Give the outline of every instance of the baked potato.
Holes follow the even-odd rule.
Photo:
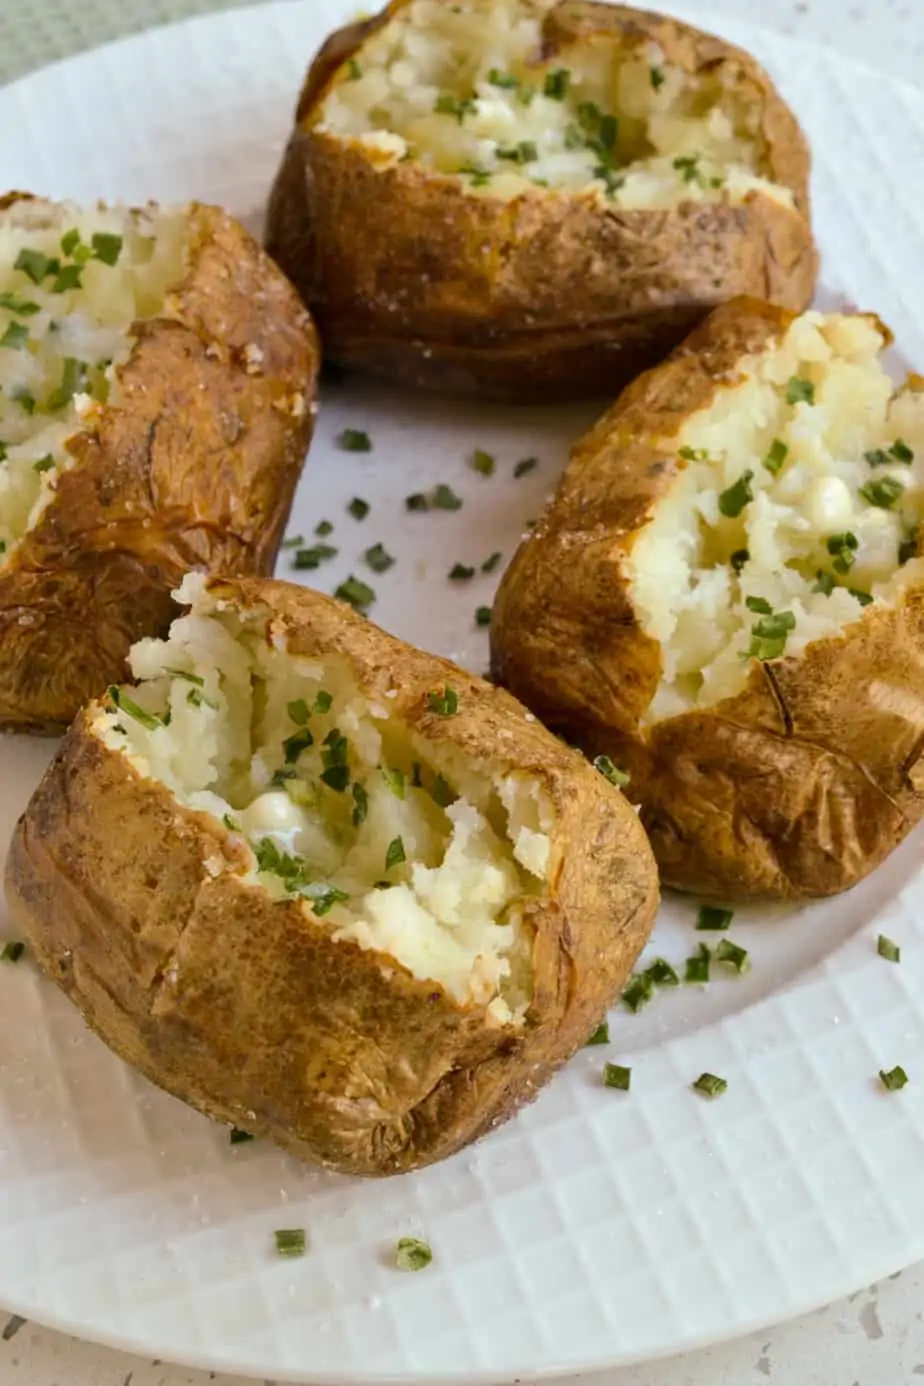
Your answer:
[[[924,377],[912,376],[896,390],[880,360],[891,334],[874,316],[846,313],[792,315],[763,303],[743,300],[719,308],[666,362],[634,383],[576,449],[553,500],[505,574],[494,615],[492,657],[495,676],[552,726],[595,755],[605,753],[632,776],[627,792],[640,808],[665,884],[725,899],[821,896],[845,890],[874,869],[920,818],[924,807],[924,565],[919,528],[924,509]]]
[[[143,640],[130,654],[138,688],[116,688],[81,712],[14,833],[5,886],[14,923],[46,970],[112,1048],[160,1085],[212,1117],[273,1139],[296,1155],[334,1170],[370,1175],[397,1173],[443,1158],[509,1115],[588,1037],[618,993],[652,926],[658,896],[656,868],[636,813],[605,777],[557,740],[505,692],[383,632],[332,598],[293,585],[259,580],[225,581],[193,575],[179,595],[193,610],[173,624],[167,641]]]
[[[800,127],[767,75],[747,53],[679,21],[619,5],[565,0],[395,0],[379,16],[333,34],[310,68],[269,207],[266,244],[316,315],[327,354],[335,361],[438,390],[515,402],[607,397],[664,355],[717,304],[745,292],[800,310],[811,302],[817,267],[809,216],[809,153]]]
[[[219,208],[195,205],[171,209],[79,208],[14,194],[0,200],[0,728],[54,732],[70,721],[84,701],[127,675],[126,654],[135,639],[165,631],[175,610],[170,593],[193,566],[242,575],[271,573],[312,430],[319,351],[313,326],[296,293],[252,237]]]

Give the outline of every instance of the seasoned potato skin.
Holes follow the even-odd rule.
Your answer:
[[[292,287],[249,234],[219,208],[194,204],[190,212],[189,272],[170,294],[162,316],[137,324],[133,355],[119,371],[119,404],[101,405],[67,444],[75,465],[58,476],[55,496],[0,573],[0,729],[55,733],[70,721],[85,701],[128,676],[125,660],[130,645],[142,636],[162,634],[177,611],[169,595],[189,569],[199,567],[233,576],[271,573],[313,428],[316,377],[321,355],[313,325]],[[0,201],[0,211],[21,195]]]
[[[632,774],[626,793],[639,805],[666,885],[728,900],[822,896],[844,891],[877,867],[924,813],[924,704],[924,592],[912,588],[892,607],[873,603],[843,634],[811,642],[799,656],[752,664],[747,684],[736,697],[644,727],[643,719],[661,676],[660,647],[640,629],[622,564],[682,463],[672,442],[689,414],[708,405],[720,384],[729,383],[743,354],[759,351],[786,328],[791,316],[766,304],[743,300],[719,308],[662,366],[637,380],[577,448],[547,511],[515,556],[500,588],[492,625],[493,674],[551,726],[593,755],[606,753]]]
[[[243,882],[250,852],[214,818],[180,808],[165,787],[140,777],[124,756],[109,749],[90,732],[94,706],[79,716],[16,829],[7,865],[6,892],[13,919],[40,961],[110,1047],[158,1084],[214,1118],[271,1138],[302,1159],[353,1174],[386,1176],[442,1159],[514,1113],[585,1040],[617,995],[652,927],[658,896],[656,868],[635,811],[594,769],[550,734],[506,693],[386,634],[333,599],[287,584],[253,580],[210,583],[210,590],[240,607],[272,612],[272,631],[283,634],[293,655],[343,655],[373,697],[398,690],[386,705],[428,741],[522,770],[540,780],[556,809],[551,896],[532,905],[534,996],[523,1028],[498,1025],[481,1007],[456,1004],[437,983],[416,980],[390,957],[331,940],[329,930],[302,902],[273,903],[260,887]],[[459,713],[446,719],[429,712],[426,694],[448,682],[460,693]]]
[[[313,62],[298,104],[294,128],[270,200],[266,246],[300,290],[318,320],[327,353],[334,360],[430,389],[513,402],[609,397],[642,370],[662,359],[715,305],[738,294],[751,293],[799,311],[810,303],[818,270],[808,207],[809,151],[798,124],[764,72],[748,54],[676,20],[618,5],[562,0],[545,19],[545,58],[550,59],[600,34],[617,34],[630,46],[656,41],[670,62],[691,73],[729,62],[740,70],[739,83],[753,98],[765,147],[767,176],[793,190],[797,211],[756,192],[736,206],[726,199],[707,205],[688,201],[669,211],[608,208],[591,197],[533,190],[511,201],[471,195],[456,178],[430,172],[412,161],[389,167],[374,152],[312,128],[337,71],[411,0],[396,0],[380,16],[334,33]]]

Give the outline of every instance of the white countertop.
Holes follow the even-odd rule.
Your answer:
[[[783,1386],[913,1386],[924,1379],[924,1265],[919,1265],[813,1315],[729,1344],[657,1364],[616,1370],[583,1378],[587,1386],[767,1386],[768,1380]],[[758,23],[863,59],[885,73],[924,85],[924,0],[717,0],[703,0],[703,5],[720,12],[751,17]],[[12,1317],[6,1321],[0,1310],[0,1386],[207,1386],[245,1386],[243,1379],[190,1371],[84,1344]],[[30,9],[40,23],[43,6],[60,0],[33,0]],[[121,0],[94,0],[97,16],[107,5],[118,6]]]

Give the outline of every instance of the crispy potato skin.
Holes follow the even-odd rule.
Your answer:
[[[720,308],[661,366],[634,383],[575,451],[556,494],[532,535],[524,542],[503,579],[491,625],[494,675],[550,725],[593,755],[606,753],[632,774],[627,793],[640,807],[666,885],[725,899],[825,896],[847,889],[868,874],[897,845],[924,813],[924,703],[924,592],[912,589],[892,608],[874,603],[842,635],[811,642],[800,656],[753,663],[747,684],[736,697],[646,726],[643,719],[661,675],[660,648],[640,630],[622,563],[682,463],[671,443],[689,414],[708,405],[720,385],[733,378],[740,356],[760,349],[785,329],[791,315],[765,304],[744,300]]]
[[[242,881],[250,852],[214,818],[180,808],[164,786],[140,777],[122,755],[110,750],[91,733],[93,707],[81,713],[17,827],[7,864],[6,891],[13,918],[43,965],[111,1048],[164,1088],[213,1117],[270,1137],[301,1159],[364,1176],[398,1173],[442,1159],[515,1112],[588,1037],[623,983],[652,927],[658,896],[656,868],[635,811],[601,776],[536,722],[506,693],[388,635],[331,598],[286,584],[251,580],[210,586],[237,606],[272,612],[272,630],[284,634],[292,654],[345,656],[372,697],[398,690],[386,704],[426,740],[534,774],[552,799],[558,823],[552,839],[552,891],[532,907],[534,997],[523,1027],[499,1026],[481,1007],[457,1005],[436,983],[420,981],[386,955],[331,941],[329,928],[302,903],[273,903],[261,888]],[[448,682],[460,693],[460,712],[446,719],[429,712],[426,694]]]
[[[737,294],[750,293],[799,311],[811,301],[817,269],[808,208],[809,151],[797,121],[752,57],[679,21],[617,5],[563,1],[546,18],[545,57],[549,59],[600,35],[617,35],[629,46],[657,41],[669,61],[692,73],[729,62],[759,110],[768,176],[793,190],[797,211],[756,193],[735,206],[727,199],[708,205],[687,201],[671,210],[624,210],[608,207],[593,197],[532,191],[509,202],[466,192],[461,181],[408,162],[389,167],[357,141],[342,141],[312,128],[338,69],[410,1],[398,0],[377,17],[332,35],[309,71],[269,207],[266,244],[315,313],[330,358],[422,387],[512,402],[608,397],[667,353],[716,305]]]
[[[126,656],[130,645],[142,636],[163,634],[177,610],[169,595],[188,570],[199,567],[233,576],[271,573],[311,435],[320,351],[314,327],[296,294],[252,237],[220,209],[196,204],[191,208],[188,274],[169,296],[162,316],[137,324],[135,350],[119,372],[119,402],[102,406],[66,444],[75,464],[57,478],[55,497],[0,573],[0,730],[61,731],[87,699],[127,677]]]

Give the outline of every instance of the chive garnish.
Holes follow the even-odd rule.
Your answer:
[[[21,249],[13,268],[24,272],[34,284],[40,285],[45,278],[52,274],[56,274],[60,268],[60,261],[45,255],[39,251],[27,249]]]
[[[368,514],[370,509],[369,503],[362,498],[354,497],[350,502],[347,508],[350,515],[358,521],[362,521]]]
[[[392,794],[400,800],[404,800],[406,796],[406,782],[404,773],[400,769],[382,765],[380,771],[385,782]]]
[[[475,574],[475,568],[456,562],[448,574],[448,578],[453,581],[465,581],[471,579]]]
[[[466,116],[476,110],[476,102],[472,99],[461,99],[449,93],[441,93],[437,98],[434,108],[435,112],[455,118],[461,126]]]
[[[312,571],[320,567],[321,563],[337,556],[338,548],[322,543],[309,548],[298,549],[293,558],[293,568],[298,571]]]
[[[718,504],[721,514],[729,518],[736,518],[753,499],[753,495],[750,484],[754,474],[752,470],[746,470],[738,480],[720,494],[718,498]]]
[[[459,694],[447,684],[442,691],[433,691],[427,694],[427,702],[429,710],[437,715],[444,717],[455,715],[459,708]]]
[[[398,1240],[395,1253],[395,1267],[401,1271],[416,1272],[425,1268],[432,1262],[433,1254],[428,1243],[416,1238],[406,1237]]]
[[[534,457],[528,457],[517,462],[513,470],[514,479],[518,479],[534,470],[538,464],[538,458]]]
[[[405,498],[405,506],[410,511],[419,511],[440,510],[455,511],[462,508],[463,503],[450,486],[441,482],[428,493],[415,493]]]
[[[305,699],[297,699],[287,703],[287,712],[290,719],[298,726],[305,726],[309,720],[310,714],[310,710]]]
[[[23,299],[11,293],[3,292],[0,296],[0,308],[4,308],[20,316],[33,316],[41,311],[40,305],[30,300]]]
[[[347,64],[348,76],[351,81],[359,80],[363,74],[363,70],[360,64],[356,58],[351,58]]]
[[[111,233],[99,232],[91,235],[91,247],[94,258],[108,266],[112,267],[116,265],[122,250],[123,240],[121,236]]]
[[[318,523],[314,531],[315,535],[319,537],[326,537],[333,532],[334,526],[330,521],[324,519]]]
[[[323,917],[338,903],[345,901],[349,898],[347,893],[329,884],[318,882],[314,882],[302,887],[299,894],[308,899],[316,916]]]
[[[707,905],[702,905],[698,911],[696,927],[697,931],[723,931],[728,929],[733,918],[733,911],[729,909]]]
[[[789,450],[787,445],[781,440],[777,438],[773,442],[763,462],[764,467],[773,475],[778,474],[786,459]]]
[[[372,448],[372,442],[368,433],[362,430],[351,428],[346,428],[339,435],[337,441],[340,448],[346,451],[360,453],[370,452]]]
[[[501,89],[517,89],[520,84],[518,78],[512,74],[506,73],[498,69],[490,69],[487,81],[492,85]]]
[[[678,974],[671,964],[662,958],[657,958],[645,969],[645,973],[656,987],[675,987],[680,985],[680,979]]]
[[[727,1080],[711,1073],[705,1072],[692,1084],[692,1088],[710,1098],[714,1098],[724,1093],[727,1089]]]
[[[364,558],[368,566],[376,573],[382,573],[388,570],[396,561],[380,542],[365,551]]]
[[[739,574],[750,559],[749,551],[745,548],[743,548],[733,552],[730,556],[730,565],[735,573]]]
[[[709,456],[707,449],[696,449],[688,445],[684,445],[678,449],[678,455],[683,459],[691,462],[706,461]]]
[[[900,963],[900,947],[893,941],[881,933],[878,937],[877,950],[879,955],[889,961],[895,963]]]
[[[55,465],[53,455],[49,453],[44,456],[33,463],[33,470],[37,473],[42,474],[51,470]]]
[[[435,777],[432,793],[432,797],[439,808],[445,808],[454,802],[456,796],[452,788],[442,775],[438,773]]]
[[[64,362],[61,382],[49,398],[47,402],[47,407],[50,412],[66,407],[84,383],[87,370],[86,363],[76,358],[67,357]]]
[[[80,288],[83,266],[78,264],[64,265],[57,275],[51,287],[51,293],[61,293]]]
[[[636,1013],[649,1002],[654,992],[654,982],[647,973],[643,972],[634,975],[624,989],[621,995],[622,1002],[634,1013]]]
[[[842,575],[846,574],[856,561],[854,555],[858,547],[858,539],[852,532],[844,533],[830,536],[826,542],[827,551],[834,557],[833,567],[835,571]]]
[[[331,694],[324,690],[320,690],[316,696],[313,709],[314,713],[327,713],[330,709],[333,702],[333,698]]]
[[[14,964],[18,962],[25,951],[25,943],[19,940],[15,940],[5,943],[0,954],[0,961],[6,961]]]
[[[10,321],[0,341],[0,346],[13,350],[22,350],[25,346],[29,339],[29,328],[24,324]]]
[[[361,612],[375,601],[375,592],[373,588],[351,574],[347,579],[338,586],[334,595],[341,600],[346,602]]]
[[[475,612],[475,621],[477,626],[481,628],[485,628],[490,626],[492,618],[492,608],[487,606],[478,606]]]
[[[474,451],[471,458],[471,465],[476,472],[485,477],[490,477],[494,473],[496,465],[496,460],[493,455],[479,448]]]
[[[495,551],[481,565],[481,572],[488,574],[493,573],[502,561],[502,553],[499,551]]]
[[[303,752],[314,744],[314,738],[310,730],[306,727],[302,727],[299,731],[282,742],[286,765],[296,765]]]
[[[815,386],[811,380],[793,375],[789,380],[786,387],[786,400],[791,406],[803,402],[813,406],[815,402]]]
[[[604,1020],[595,1030],[585,1043],[585,1047],[597,1046],[608,1044],[610,1040],[608,1022]]]
[[[115,707],[124,712],[149,730],[155,730],[164,725],[163,719],[146,711],[141,707],[127,694],[117,686],[109,686],[108,695]]]
[[[727,939],[721,939],[717,944],[714,955],[716,962],[727,965],[739,975],[743,975],[750,970],[750,960],[747,950]]]
[[[786,611],[764,616],[752,628],[751,641],[744,658],[755,658],[761,661],[776,659],[783,654],[788,638],[796,623],[794,613]]]
[[[656,66],[652,66],[649,70],[650,84],[656,92],[666,80],[665,74],[662,69]]]
[[[601,755],[594,759],[593,766],[604,778],[614,785],[621,788],[628,784],[630,780],[630,775],[615,765],[609,756]]]
[[[558,69],[548,73],[545,80],[544,89],[545,96],[553,100],[563,101],[567,95],[571,85],[571,72],[566,69]]]
[[[256,1139],[252,1134],[239,1128],[232,1127],[230,1133],[229,1142],[232,1146],[250,1142]]]
[[[872,603],[874,599],[871,593],[855,588],[849,587],[846,591],[863,607]]]
[[[522,166],[537,161],[539,156],[537,146],[534,141],[525,140],[510,146],[498,146],[497,151],[498,159],[515,163]]]
[[[283,540],[280,546],[283,550],[298,548],[304,546],[304,536],[300,534],[295,536],[289,537]]]
[[[835,585],[835,581],[833,575],[822,570],[816,571],[816,582],[812,590],[830,597]]]
[[[764,598],[757,596],[748,596],[745,601],[745,605],[748,610],[760,614],[771,615],[773,610],[769,602]]]
[[[406,855],[402,837],[398,836],[390,842],[386,852],[385,871],[388,872],[394,867],[406,862]]]
[[[631,1080],[631,1068],[606,1062],[603,1068],[602,1074],[603,1086],[629,1092]]]
[[[889,1071],[880,1070],[879,1075],[881,1082],[886,1089],[892,1091],[900,1090],[909,1082],[908,1077],[902,1066],[898,1065]]]
[[[275,1231],[274,1235],[277,1254],[283,1257],[300,1257],[304,1255],[306,1250],[306,1235],[304,1229],[281,1229]]]
[[[890,447],[889,452],[894,459],[903,464],[908,465],[912,463],[915,455],[912,449],[900,438],[896,438]]]
[[[710,975],[711,952],[707,944],[701,944],[696,954],[686,960],[684,981],[688,984],[708,983]]]
[[[701,176],[699,166],[699,155],[692,156],[679,156],[673,159],[673,166],[681,175],[684,182],[689,183],[700,180]]]
[[[354,802],[354,807],[352,815],[352,822],[354,827],[359,828],[367,817],[368,809],[368,795],[363,785],[355,781],[352,787],[352,795]]]
[[[869,482],[859,490],[859,495],[872,506],[886,510],[893,509],[896,503],[903,494],[905,488],[902,482],[893,476],[885,476]]]

